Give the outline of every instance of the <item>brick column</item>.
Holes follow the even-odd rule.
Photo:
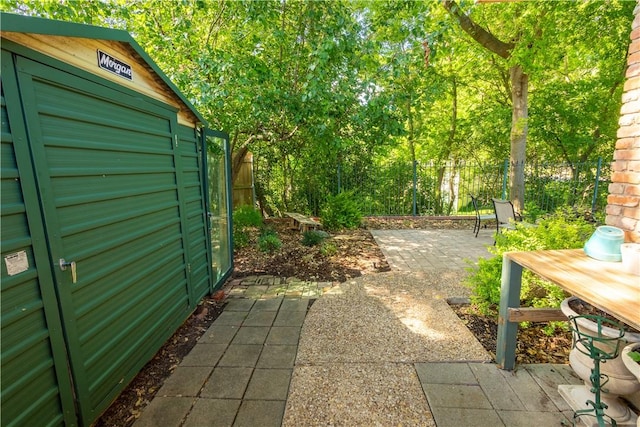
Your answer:
[[[634,20],[632,25],[631,38],[628,55],[628,63],[617,136],[617,140],[612,167],[612,182],[609,186],[608,204],[606,210],[606,224],[618,227],[625,231],[625,242],[640,242],[640,2],[634,10]]]

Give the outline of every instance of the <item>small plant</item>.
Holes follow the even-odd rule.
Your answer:
[[[261,213],[251,205],[244,205],[235,209],[233,213],[233,218],[234,226],[239,228],[254,227],[260,227],[263,223],[263,219]]]
[[[245,230],[239,230],[234,227],[233,234],[233,238],[234,246],[238,248],[243,248],[249,245],[250,238],[248,232]]]
[[[526,202],[524,210],[524,221],[531,223],[535,223],[539,218],[543,216],[546,212],[539,207],[536,203],[530,202]]]
[[[344,192],[329,198],[321,214],[322,222],[325,227],[330,230],[351,229],[357,228],[361,224],[362,216],[358,204],[353,196],[353,192]]]
[[[249,229],[262,226],[263,220],[259,211],[250,205],[244,205],[237,208],[233,213],[233,231],[234,245],[239,248],[246,247],[250,241]]]
[[[579,215],[570,210],[564,210],[538,220],[537,226],[533,227],[516,224],[516,229],[501,233],[496,236],[496,245],[488,250],[495,256],[488,259],[479,259],[477,267],[472,267],[465,283],[473,289],[473,302],[478,305],[481,310],[488,312],[494,309],[500,303],[501,278],[503,254],[509,251],[521,251],[581,248],[595,230],[595,225],[586,221],[583,215]],[[558,307],[566,294],[558,287],[538,277],[527,271],[523,275],[521,298],[521,305],[537,307]]]
[[[637,363],[640,363],[640,352],[636,351],[632,351],[628,353],[628,355],[631,359]]]
[[[258,246],[261,251],[269,253],[276,251],[283,245],[277,234],[274,230],[270,229],[264,229],[261,233],[258,239]]]
[[[320,230],[311,230],[304,232],[301,244],[307,246],[314,246],[320,244],[324,240],[329,237],[328,233]]]
[[[325,241],[322,245],[320,249],[321,254],[325,256],[332,256],[338,253],[338,249],[335,243],[331,242]]]

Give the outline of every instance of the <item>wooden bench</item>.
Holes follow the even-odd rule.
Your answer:
[[[313,229],[322,228],[322,224],[319,222],[302,214],[285,212],[284,214],[290,218],[290,224],[291,228],[301,230],[299,231],[303,232]]]

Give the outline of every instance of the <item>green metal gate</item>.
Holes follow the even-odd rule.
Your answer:
[[[177,124],[176,109],[30,51],[23,56],[2,52],[2,387],[2,425],[89,425],[98,417],[196,306],[199,300],[214,288],[205,201],[202,138],[198,131]],[[15,52],[22,49],[9,43]]]

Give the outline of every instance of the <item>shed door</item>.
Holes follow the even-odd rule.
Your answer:
[[[41,214],[22,114],[19,104],[8,105],[8,99],[15,100],[19,98],[11,56],[2,50],[2,77],[0,85],[1,120],[0,169],[1,228],[0,235],[2,251],[1,270],[1,376],[1,425],[6,427],[43,425],[54,426],[74,426],[76,422],[72,388],[67,368],[67,357],[44,231],[41,220]]]
[[[232,212],[230,192],[231,183],[229,138],[226,133],[207,129],[205,134],[207,157],[206,166],[208,175],[207,184],[208,199],[209,203],[208,210],[211,242],[213,258],[212,260],[213,272],[216,279],[216,284],[220,284],[233,268],[232,261],[233,256],[231,218]]]
[[[186,267],[188,255],[183,236],[185,228],[180,184],[181,168],[175,146],[178,142],[175,111],[22,57],[17,57],[18,80],[45,226],[56,290],[68,348],[70,365],[82,422],[87,425],[108,406],[126,384],[189,314],[189,286]]]

